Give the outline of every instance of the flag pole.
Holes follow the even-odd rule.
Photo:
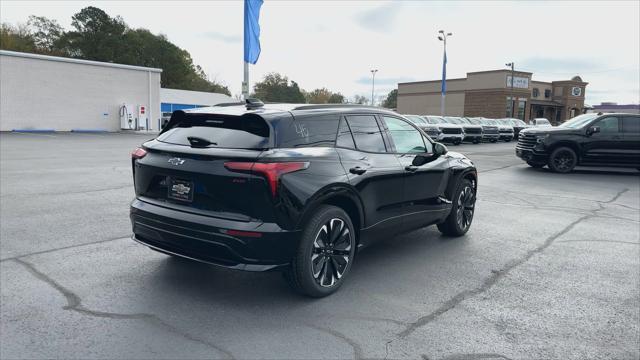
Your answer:
[[[246,61],[244,61],[244,80],[242,84],[242,89],[243,99],[246,100],[249,96],[249,63]]]

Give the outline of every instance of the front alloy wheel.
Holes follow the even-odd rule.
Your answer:
[[[453,198],[452,208],[447,218],[441,223],[437,225],[439,230],[445,235],[455,237],[464,235],[469,229],[471,225],[475,211],[476,193],[476,189],[475,182],[473,182],[469,179],[463,179],[458,186],[458,188]]]
[[[471,223],[474,213],[475,201],[475,197],[474,192],[471,186],[465,184],[464,188],[463,188],[458,197],[457,203],[456,218],[457,223],[459,227],[465,231],[470,227]]]
[[[577,157],[575,152],[571,148],[565,147],[560,147],[552,152],[549,161],[549,168],[555,172],[562,173],[568,173],[573,170],[577,163]]]

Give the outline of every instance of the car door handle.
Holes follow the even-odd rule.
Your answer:
[[[409,165],[410,166],[405,166],[405,171],[414,172],[418,170],[418,167],[417,166]]]
[[[349,172],[353,174],[360,175],[364,174],[364,173],[368,170],[359,166],[357,166],[349,169]]]

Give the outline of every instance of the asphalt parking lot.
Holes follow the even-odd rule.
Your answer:
[[[417,358],[430,359],[638,359],[640,355],[640,180],[637,170],[581,169],[566,176],[528,167],[514,155],[514,143],[449,146],[475,160],[480,172],[477,210],[470,233],[460,239],[443,238],[434,226],[392,239],[359,253],[350,277],[337,294],[316,301],[295,295],[277,273],[243,273],[170,258],[131,241],[128,205],[133,196],[129,154],[146,136],[118,134],[1,134],[0,278],[1,308],[0,358],[89,358],[381,359]]]

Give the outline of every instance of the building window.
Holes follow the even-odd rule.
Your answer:
[[[545,89],[544,93],[544,97],[546,98],[550,98],[551,96],[551,90],[549,89]]]
[[[512,108],[513,102],[511,97],[507,97],[506,100],[506,117],[509,118],[513,117]]]
[[[532,96],[536,98],[539,96],[539,89],[537,88],[533,88],[532,92]]]
[[[526,100],[519,100],[518,103],[518,109],[517,118],[523,120],[524,120],[525,111],[526,105]]]

